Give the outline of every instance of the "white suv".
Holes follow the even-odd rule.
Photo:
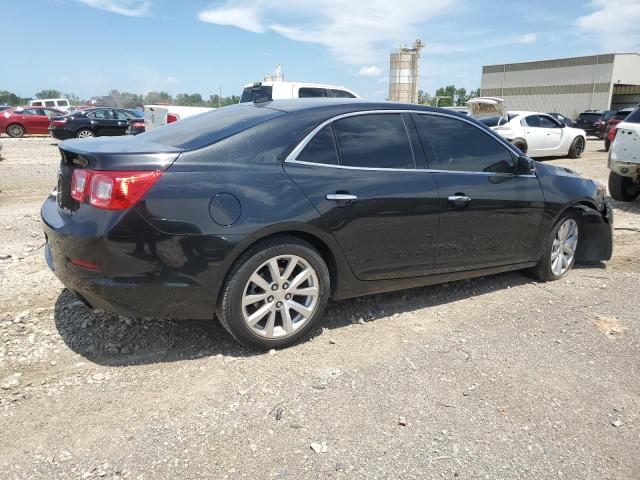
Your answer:
[[[34,107],[48,107],[57,109],[62,111],[69,112],[75,109],[70,105],[68,98],[56,98],[54,99],[36,99],[30,101],[29,106]]]
[[[620,123],[611,130],[615,129],[614,137],[609,151],[608,166],[610,170],[609,179],[609,191],[612,198],[619,201],[631,202],[640,196],[640,105]]]
[[[246,85],[241,96],[240,103],[252,102],[259,98],[264,101],[289,99],[308,98],[361,98],[357,93],[345,87],[341,86],[326,84],[294,82],[280,81],[274,82],[258,82]]]

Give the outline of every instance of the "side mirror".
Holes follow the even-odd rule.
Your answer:
[[[560,128],[564,128],[566,127],[566,123],[560,123]]]
[[[525,156],[519,156],[517,160],[517,174],[531,174],[535,173],[536,169],[536,165],[535,161]]]

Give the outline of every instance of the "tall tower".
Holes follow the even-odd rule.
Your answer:
[[[419,68],[421,51],[425,44],[420,39],[416,39],[412,48],[401,48],[390,54],[390,64],[389,91],[388,100],[393,101],[407,103],[418,103],[419,77]]]

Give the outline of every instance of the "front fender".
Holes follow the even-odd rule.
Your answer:
[[[576,255],[576,261],[581,262],[596,262],[610,259],[613,252],[613,211],[608,201],[606,200],[604,210],[600,212],[593,208],[582,204],[575,205],[569,208],[577,215],[579,220],[580,238]]]

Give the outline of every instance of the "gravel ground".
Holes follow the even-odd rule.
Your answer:
[[[605,264],[577,268],[564,280],[542,285],[516,273],[331,303],[322,326],[308,341],[286,350],[259,354],[239,348],[215,321],[138,320],[86,309],[50,274],[42,257],[43,238],[39,217],[40,204],[55,182],[59,152],[51,138],[2,139],[0,171],[0,479],[133,478],[276,478],[281,479],[358,478],[640,479],[640,301],[640,203],[616,204],[615,257]],[[590,140],[584,158],[547,160],[606,182],[607,171],[602,142]]]

